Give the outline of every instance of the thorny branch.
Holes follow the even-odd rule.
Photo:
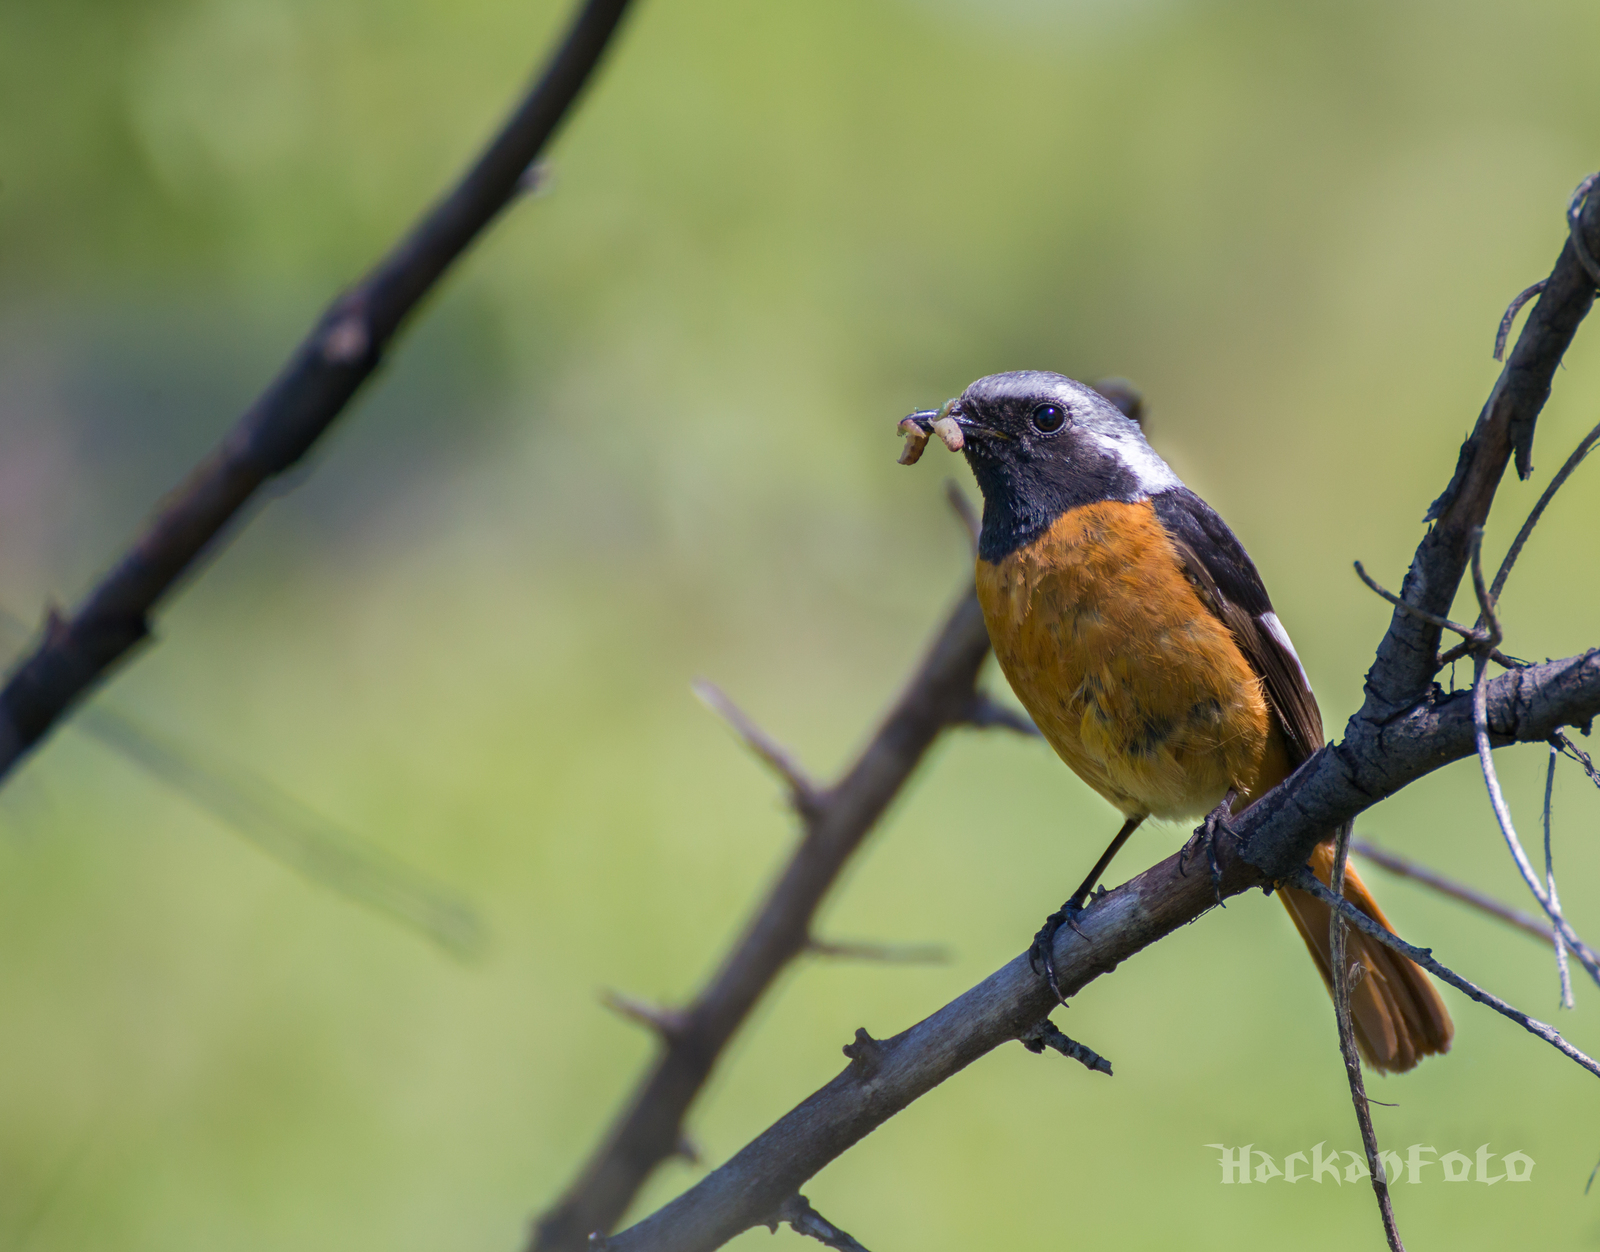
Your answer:
[[[1433,686],[1440,630],[1512,454],[1522,475],[1529,473],[1533,429],[1562,355],[1594,298],[1590,240],[1600,241],[1600,210],[1585,184],[1575,199],[1569,238],[1471,435],[1463,446],[1451,482],[1428,513],[1434,524],[1419,545],[1368,678],[1366,700],[1339,742],[1314,753],[1292,776],[1240,814],[1217,838],[1221,883],[1179,873],[1176,855],[1099,898],[1056,936],[1054,957],[1062,992],[1068,995],[1229,896],[1285,880],[1323,897],[1348,920],[1479,1001],[1514,1019],[1599,1077],[1600,1066],[1542,1022],[1538,1023],[1381,929],[1317,882],[1304,865],[1316,844],[1410,782],[1483,746],[1549,741],[1567,725],[1586,725],[1600,710],[1600,649],[1562,660],[1518,667],[1492,682],[1480,673],[1471,693],[1445,693]],[[818,1170],[922,1094],[997,1046],[1012,1039],[1039,1040],[1039,1025],[1053,1005],[1050,993],[1022,955],[944,1008],[893,1039],[874,1040],[860,1029],[846,1070],[669,1205],[607,1241],[618,1252],[708,1252],[771,1214]]]
[[[378,367],[393,336],[447,270],[526,185],[525,176],[590,80],[630,0],[586,0],[538,80],[468,172],[364,278],[332,303],[274,380],[215,449],[162,504],[144,531],[69,617],[50,612],[37,647],[10,673],[0,696],[0,779],[46,735],[59,718],[150,633],[150,615],[265,483],[299,462]]]
[[[874,737],[836,786],[818,789],[779,746],[710,684],[697,684],[697,694],[717,711],[787,786],[804,828],[799,845],[714,978],[689,1007],[672,1014],[673,1029],[657,1029],[662,1049],[607,1136],[560,1202],[539,1220],[530,1247],[535,1252],[585,1248],[591,1232],[611,1230],[654,1168],[673,1153],[689,1108],[710,1075],[717,1058],[761,996],[788,963],[809,950],[845,954],[843,945],[829,945],[810,936],[812,918],[840,871],[898,793],[936,738],[947,728],[972,721],[978,674],[989,651],[988,636],[974,591],[968,590],[951,612],[928,653]],[[774,1197],[766,1212],[774,1212],[785,1197]]]

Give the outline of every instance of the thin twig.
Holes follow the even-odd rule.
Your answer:
[[[1523,290],[1509,304],[1498,326],[1492,358],[1497,362],[1503,362],[1506,343],[1516,315],[1529,300],[1543,292],[1547,280],[1542,279]]]
[[[1043,737],[1037,725],[1024,713],[1002,704],[984,692],[976,692],[962,716],[961,723],[979,728],[1004,728],[1029,737]]]
[[[183,795],[272,858],[316,883],[414,928],[455,956],[466,961],[482,954],[488,937],[486,928],[472,904],[371,841],[340,828],[262,776],[190,746],[179,746],[99,702],[81,710],[73,726]]]
[[[1584,770],[1591,782],[1600,788],[1600,768],[1597,768],[1591,756],[1575,745],[1566,733],[1558,731],[1551,738],[1551,742],[1559,747],[1562,753],[1579,764]]]
[[[710,983],[681,1014],[681,1026],[664,1047],[595,1152],[561,1200],[539,1220],[531,1242],[532,1252],[579,1252],[592,1231],[610,1231],[656,1167],[673,1153],[689,1108],[708,1079],[721,1052],[781,971],[811,946],[810,928],[817,909],[846,863],[897,795],[941,731],[960,722],[970,706],[990,643],[974,590],[967,591],[950,614],[926,656],[874,737],[836,786],[817,793],[817,807],[804,818],[805,836]],[[768,1214],[784,1197],[773,1196]]]
[[[603,1005],[624,1017],[652,1031],[669,1043],[684,1032],[684,1016],[681,1011],[661,1007],[613,990],[602,991],[600,998]]]
[[[1546,507],[1557,492],[1600,439],[1600,425],[1597,425],[1578,445],[1544,491],[1523,524],[1506,554],[1490,588],[1490,596],[1497,604],[1513,566]]]
[[[1408,615],[1439,628],[1457,633],[1469,641],[1480,642],[1485,634],[1481,629],[1460,624],[1446,617],[1428,612],[1407,602],[1372,578],[1365,570],[1360,560],[1354,562],[1355,571],[1366,586],[1388,602]]]
[[[255,771],[189,745],[180,745],[99,699],[81,709],[75,728],[193,803],[262,852],[311,881],[416,930],[459,959],[471,959],[483,953],[489,931],[473,905],[443,883],[403,861],[373,841],[343,829]],[[0,606],[0,636],[20,646],[28,641],[28,626]]]
[[[1558,746],[1552,742],[1549,751],[1543,811],[1543,822],[1546,887],[1553,907],[1559,910],[1560,906],[1553,869],[1552,834],[1552,806],[1556,764],[1560,754]],[[1575,1007],[1565,943],[1559,933],[1553,933],[1553,939],[1560,990],[1560,1002],[1563,1008],[1571,1009]]]
[[[1512,908],[1490,897],[1436,873],[1428,868],[1361,839],[1353,839],[1350,846],[1352,851],[1395,874],[1418,882],[1446,896],[1466,904],[1502,921],[1547,944],[1551,942],[1555,931],[1531,915]]]
[[[1329,923],[1334,1003],[1339,1044],[1369,1169],[1369,1176],[1375,1195],[1386,1239],[1392,1252],[1405,1252],[1397,1227],[1382,1160],[1380,1156],[1353,1031],[1350,1000],[1354,980],[1366,972],[1363,965],[1346,968],[1346,926],[1342,912],[1331,910]],[[1329,888],[1333,897],[1342,898],[1352,825],[1346,823],[1338,829],[1335,839],[1335,856]]]
[[[948,964],[952,959],[950,948],[939,944],[916,944],[898,945],[864,942],[838,942],[821,940],[813,937],[807,940],[805,949],[808,953],[826,958],[867,961],[894,964]]]
[[[1469,627],[1442,616],[1428,612],[1405,601],[1368,575],[1360,561],[1356,561],[1353,566],[1358,575],[1369,588],[1406,615],[1441,629],[1462,635],[1464,642],[1437,658],[1434,667],[1436,671],[1453,661],[1484,647],[1488,634],[1480,627]],[[1523,663],[1507,656],[1491,645],[1488,650],[1490,658],[1508,669],[1521,668]]]
[[[50,618],[33,653],[12,671],[0,695],[0,778],[45,736],[57,720],[149,633],[151,614],[264,483],[289,469],[304,456],[380,364],[386,348],[403,323],[458,257],[518,194],[521,181],[590,79],[628,4],[628,0],[586,0],[541,76],[470,170],[363,279],[333,302],[278,375],[215,449],[163,503],[144,531],[69,618]]]
[[[1489,737],[1485,690],[1486,658],[1479,656],[1476,661],[1472,697],[1474,736],[1481,768],[1493,811],[1516,866],[1524,881],[1549,917],[1554,928],[1596,983],[1600,985],[1600,957],[1580,939],[1544,890],[1518,838],[1493,762]]]
[[[1483,527],[1478,525],[1471,533],[1469,541],[1470,572],[1475,595],[1479,606],[1480,620],[1483,624],[1481,629],[1487,632],[1482,640],[1481,649],[1486,657],[1503,639],[1503,630],[1497,614],[1498,596],[1490,591],[1486,585],[1481,561],[1482,551]]]
[[[1478,1002],[1493,1009],[1545,1041],[1594,1075],[1600,1078],[1600,1064],[1564,1039],[1552,1026],[1532,1018],[1462,977],[1435,959],[1430,949],[1416,947],[1400,939],[1339,896],[1335,896],[1308,870],[1303,868],[1287,880],[1290,885],[1314,895],[1343,914],[1351,924]]]
[[[695,679],[690,686],[699,700],[723,718],[753,753],[783,779],[787,787],[789,802],[801,816],[809,818],[819,811],[825,797],[784,748],[768,735],[714,684],[704,679]]]

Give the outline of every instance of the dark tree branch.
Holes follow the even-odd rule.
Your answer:
[[[1365,706],[1348,722],[1343,740],[1317,751],[1286,780],[1240,814],[1217,838],[1221,881],[1182,873],[1177,854],[1097,901],[1057,934],[1053,956],[1061,994],[1065,997],[1232,894],[1288,880],[1321,887],[1304,868],[1314,847],[1369,808],[1430,771],[1475,752],[1479,734],[1490,744],[1549,741],[1564,725],[1586,725],[1600,710],[1600,649],[1564,660],[1517,668],[1490,683],[1480,678],[1471,693],[1443,694],[1433,682],[1442,619],[1473,556],[1501,477],[1515,451],[1520,473],[1528,473],[1533,428],[1562,355],[1594,299],[1594,285],[1575,246],[1586,236],[1600,243],[1599,197],[1582,202],[1558,261],[1471,436],[1462,448],[1452,481],[1428,513],[1434,524],[1419,546],[1367,681]],[[859,1029],[848,1068],[711,1174],[662,1209],[608,1241],[619,1252],[707,1252],[768,1217],[813,1174],[908,1104],[1004,1041],[1026,1038],[1034,1044],[1053,1005],[1051,990],[1021,956],[958,999],[896,1038],[878,1042]],[[1549,1029],[1447,971],[1448,981],[1511,1016],[1596,1074],[1600,1067]],[[1481,657],[1500,640],[1490,608],[1490,634],[1473,642]],[[1442,969],[1427,953],[1402,945],[1429,969]],[[1474,572],[1482,604],[1489,605],[1480,568]]]
[[[611,1230],[655,1167],[672,1154],[689,1107],[709,1077],[720,1053],[780,971],[803,952],[829,948],[809,935],[818,906],[844,866],[944,729],[970,720],[978,675],[990,648],[976,593],[969,590],[954,608],[927,655],[873,739],[837,785],[824,790],[810,784],[777,745],[718,692],[707,699],[806,802],[796,805],[805,827],[800,844],[712,981],[689,1007],[672,1014],[673,1032],[659,1031],[664,1047],[597,1151],[557,1205],[540,1219],[530,1244],[533,1252],[584,1249],[592,1232]],[[776,1211],[797,1189],[771,1196],[759,1220]]]
[[[709,1252],[747,1228],[760,1223],[821,1168],[920,1096],[1004,1042],[1029,1037],[1056,1003],[1049,990],[1021,955],[921,1023],[890,1039],[873,1040],[860,1030],[847,1068],[716,1170],[659,1211],[608,1240],[615,1252]],[[1237,832],[1219,832],[1220,896],[1226,898],[1285,877],[1299,879],[1306,855],[1329,829],[1373,806],[1417,778],[1474,752],[1471,697],[1465,692],[1433,708],[1413,710],[1381,750],[1356,752],[1338,770],[1313,768],[1317,760],[1344,760],[1345,745],[1326,750],[1231,823]],[[1072,995],[1128,958],[1213,908],[1218,898],[1208,874],[1182,874],[1177,853],[1097,900],[1057,935],[1053,957],[1064,994]],[[1489,720],[1498,743],[1545,741],[1558,725],[1580,723],[1600,713],[1600,651],[1503,675],[1486,686]],[[1478,995],[1598,1074],[1600,1068],[1552,1030],[1479,991]],[[1245,857],[1256,849],[1304,849],[1286,871],[1270,877]],[[1406,945],[1404,951],[1431,962],[1424,952]]]
[[[11,672],[0,697],[0,778],[42,739],[61,716],[149,634],[151,613],[263,484],[300,461],[376,369],[391,338],[447,269],[516,196],[529,169],[589,81],[628,4],[628,0],[587,0],[537,82],[470,170],[363,279],[333,302],[275,379],[216,448],[165,501],[129,550],[68,618],[51,612],[37,648]]]
[[[1449,485],[1428,511],[1427,520],[1434,523],[1419,545],[1400,592],[1405,602],[1435,616],[1447,616],[1468,561],[1471,531],[1485,523],[1503,472],[1514,454],[1520,476],[1531,473],[1531,453],[1535,424],[1549,393],[1554,373],[1578,326],[1592,305],[1596,288],[1579,257],[1574,240],[1588,239],[1591,253],[1600,249],[1600,195],[1586,199],[1551,273],[1472,432],[1460,450],[1457,466]],[[1356,719],[1378,724],[1395,717],[1428,695],[1438,651],[1439,627],[1397,608],[1366,679],[1366,700]]]

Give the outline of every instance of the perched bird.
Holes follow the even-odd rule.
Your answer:
[[[975,581],[996,656],[1014,691],[1054,750],[1084,781],[1125,815],[1125,824],[1077,893],[1040,930],[1031,953],[1055,986],[1049,955],[1055,931],[1081,908],[1118,849],[1145,818],[1182,819],[1208,814],[1207,832],[1277,784],[1324,743],[1320,712],[1297,654],[1246,551],[1222,519],[1182,482],[1151,448],[1138,425],[1090,387],[1053,372],[1027,371],[986,376],[940,411],[914,414],[901,424],[912,444],[932,430],[965,454],[985,499]],[[1365,1060],[1380,1071],[1405,1071],[1426,1055],[1447,1052],[1454,1029],[1441,997],[1422,969],[1352,929],[1346,950],[1365,969],[1352,994],[1353,1031]],[[1311,895],[1285,887],[1278,893],[1331,989],[1330,911]],[[1344,897],[1386,928],[1390,925],[1360,878],[1347,867]],[[1332,832],[1310,861],[1325,884],[1333,863]]]

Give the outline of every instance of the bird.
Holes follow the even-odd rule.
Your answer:
[[[1308,677],[1250,556],[1223,519],[1182,481],[1148,443],[1140,426],[1094,389],[1059,373],[1029,370],[994,374],[977,380],[941,410],[912,413],[900,426],[910,436],[904,460],[914,460],[930,432],[963,454],[983,495],[975,576],[977,593],[999,666],[1050,747],[1081,779],[1122,813],[1125,822],[1078,891],[1039,931],[1029,955],[1060,996],[1050,955],[1055,932],[1079,913],[1118,850],[1143,820],[1207,818],[1196,837],[1215,861],[1207,835],[1288,776],[1324,743],[1321,716]],[[1454,1027],[1437,989],[1421,968],[1353,929],[1348,935],[1347,960],[1363,968],[1351,995],[1352,1031],[1365,1062],[1379,1072],[1403,1072],[1450,1047]],[[1330,909],[1310,893],[1280,886],[1277,892],[1331,992]],[[1354,867],[1346,867],[1344,898],[1386,929],[1393,929]],[[1326,885],[1334,864],[1334,832],[1329,832],[1308,863]]]

